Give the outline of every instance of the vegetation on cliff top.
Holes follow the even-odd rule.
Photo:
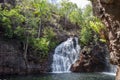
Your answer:
[[[42,57],[48,56],[47,55],[47,53],[54,49],[57,46],[58,42],[56,39],[57,34],[55,30],[56,30],[50,23],[54,24],[60,30],[69,29],[68,23],[67,23],[68,21],[80,27],[78,28],[77,29],[74,25],[73,28],[76,28],[75,31],[79,31],[79,36],[81,45],[88,45],[92,42],[99,40],[99,38],[97,34],[103,29],[103,26],[101,22],[97,18],[92,15],[92,8],[89,4],[83,11],[82,9],[77,7],[77,5],[65,0],[63,0],[59,6],[58,6],[55,4],[50,3],[46,0],[24,0],[20,2],[16,2],[16,5],[12,5],[9,3],[5,3],[1,4],[0,11],[0,33],[2,33],[2,37],[3,36],[8,39],[16,39],[20,41],[22,43],[24,52],[24,58],[26,58],[28,52],[28,48],[31,48],[34,53],[34,54],[39,55],[37,54],[43,55]],[[60,24],[59,25],[59,21],[62,19],[60,18],[64,19],[64,25]],[[53,20],[57,20],[56,22]]]

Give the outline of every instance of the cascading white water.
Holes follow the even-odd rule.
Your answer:
[[[76,37],[72,38],[68,38],[67,40],[56,47],[53,57],[52,70],[52,72],[56,73],[69,72],[70,72],[70,68],[71,66],[78,58],[80,50],[80,46],[78,44],[78,38]]]
[[[114,65],[110,63],[109,58],[110,55],[108,53],[106,57],[107,62],[106,63],[106,71],[102,73],[105,73],[103,74],[114,75],[115,77],[117,70],[117,65]]]
[[[110,64],[110,72],[112,73],[116,73],[117,71],[117,65],[114,65]]]
[[[104,74],[113,75],[115,76],[117,71],[117,66],[115,65],[109,64],[110,70],[107,72],[103,72]]]
[[[110,58],[110,54],[107,54],[106,57],[107,62],[106,63],[107,67],[105,68],[107,68],[107,72],[109,72],[109,74],[116,75],[117,69],[117,65],[114,65],[110,63],[110,59],[108,58]]]

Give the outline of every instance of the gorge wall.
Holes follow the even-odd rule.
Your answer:
[[[49,64],[50,60],[50,57],[46,59],[47,58],[43,59],[38,59],[39,57],[34,56],[29,53],[28,54],[27,58],[28,60],[27,65],[29,66],[27,67],[26,68],[25,61],[23,55],[23,51],[20,43],[18,42],[20,41],[15,40],[11,39],[13,40],[6,41],[5,39],[0,38],[0,75],[13,74],[29,74],[33,73],[31,74],[35,73],[48,72],[49,69],[50,71],[50,66],[49,68],[50,62]]]
[[[94,14],[95,15],[99,17],[105,25],[107,30],[106,29],[105,35],[108,42],[107,43],[110,53],[110,60],[112,64],[118,65],[117,75],[116,76],[116,80],[120,80],[120,17],[119,13],[120,15],[120,9],[119,11],[120,7],[120,0],[92,0],[92,2]]]
[[[98,43],[98,44],[86,46],[82,49],[80,53],[79,58],[71,67],[71,71],[74,72],[102,72],[106,71],[106,72],[110,71],[110,67],[108,57],[108,51],[106,45],[102,43]]]

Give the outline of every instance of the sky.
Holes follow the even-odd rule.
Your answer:
[[[86,0],[68,0],[71,2],[76,3],[78,7],[84,8],[87,4],[91,4],[90,1]],[[57,3],[62,0],[49,0],[56,3],[57,1]]]
[[[71,2],[76,3],[78,7],[84,8],[87,4],[91,4],[90,1],[86,0],[70,0]]]

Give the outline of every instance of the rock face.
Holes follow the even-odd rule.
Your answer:
[[[41,62],[39,62],[39,59],[37,63],[33,58],[30,62],[30,58],[31,58],[29,54],[28,56],[28,60],[29,58],[27,65],[28,63],[28,69],[26,69],[26,67],[25,62],[23,57],[23,53],[21,49],[21,46],[19,42],[16,41],[18,40],[12,40],[6,41],[2,39],[0,39],[0,75],[9,74],[26,74],[33,73],[48,72],[50,70],[49,61],[51,60],[47,59],[46,59]],[[37,58],[36,56],[35,58]]]
[[[107,30],[105,34],[106,35],[106,39],[108,40],[107,44],[109,48],[110,54],[110,60],[112,64],[115,64],[119,66],[120,64],[120,17],[119,13],[120,15],[120,9],[119,11],[120,7],[120,0],[92,0],[92,1],[93,6],[94,14],[100,18],[103,22],[105,25]],[[116,80],[119,80],[120,78],[120,67],[118,67],[117,76],[116,75]]]
[[[4,1],[5,0],[0,0],[0,3],[3,3]]]
[[[20,72],[22,73],[25,69],[25,64],[23,58],[22,60],[22,56],[18,46],[17,47],[17,43],[14,43],[14,46],[8,42],[7,42],[0,40],[0,74],[14,74]]]
[[[106,51],[107,52],[105,49],[108,49],[104,46],[106,45],[99,46],[101,45],[94,45],[96,46],[92,45],[90,46],[84,47],[81,52],[80,55],[79,61],[78,59],[75,63],[75,65],[74,63],[71,67],[71,71],[76,72],[99,72],[107,70],[106,67],[108,67],[107,62],[108,64],[108,60],[106,59],[107,55]]]

